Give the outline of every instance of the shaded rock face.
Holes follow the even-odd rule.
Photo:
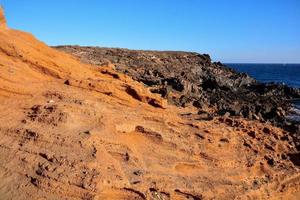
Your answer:
[[[285,116],[291,106],[288,100],[300,97],[300,90],[283,85],[273,84],[264,84],[258,82],[244,73],[239,73],[231,69],[219,62],[215,63],[211,62],[210,56],[206,54],[201,54],[189,52],[176,52],[140,51],[124,49],[101,48],[93,47],[65,46],[58,46],[56,48],[80,57],[83,62],[99,65],[110,63],[115,64],[118,71],[126,74],[150,87],[152,92],[160,94],[170,102],[178,106],[183,106],[192,105],[200,109],[208,107],[215,111],[215,115],[219,115],[229,114],[233,116],[242,116],[249,119],[255,119],[263,121],[270,121],[281,125],[285,125]]]

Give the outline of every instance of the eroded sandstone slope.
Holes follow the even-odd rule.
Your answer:
[[[285,199],[298,199],[300,192],[299,155],[293,140],[286,132],[267,123],[231,117],[220,117],[207,121],[200,118],[197,110],[193,107],[179,108],[168,104],[157,94],[153,94],[143,85],[122,74],[115,72],[111,66],[98,67],[82,64],[78,59],[50,48],[27,33],[9,29],[5,26],[0,28],[0,195],[0,199],[164,199]]]

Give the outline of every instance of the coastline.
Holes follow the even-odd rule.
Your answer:
[[[193,106],[197,108],[202,112],[207,107],[213,108],[214,112],[208,111],[210,116],[222,116],[226,114],[232,116],[241,116],[247,119],[254,119],[262,121],[269,121],[275,125],[281,127],[286,127],[286,117],[291,108],[290,99],[300,98],[300,80],[298,84],[298,77],[294,78],[296,87],[289,82],[290,78],[285,76],[286,80],[280,80],[286,71],[293,75],[298,75],[298,71],[291,73],[289,72],[294,68],[287,64],[283,71],[282,64],[277,64],[273,71],[269,69],[274,66],[270,64],[235,64],[225,64],[218,62],[212,62],[209,55],[190,52],[152,51],[133,50],[118,48],[75,46],[66,45],[53,47],[54,48],[78,57],[82,62],[101,66],[106,63],[110,63],[115,66],[116,71],[123,73],[144,84],[154,93],[158,93],[170,103],[180,107]],[[285,84],[278,82],[288,82]]]
[[[291,101],[293,106],[290,111],[289,116],[288,114],[287,119],[300,124],[300,99],[295,99]]]
[[[300,88],[300,80],[296,78],[296,77],[300,70],[300,63],[226,63],[226,65],[240,72],[243,72],[248,74],[260,82],[266,84],[276,84],[290,87],[298,89]],[[287,114],[286,119],[291,122],[296,123],[300,123],[300,98],[295,98],[293,99],[287,100],[291,103],[291,107]],[[293,72],[297,73],[295,76]]]
[[[226,63],[226,65],[235,70],[249,74],[251,76],[257,80],[263,83],[271,83],[287,85],[290,87],[296,88],[300,89],[300,64],[294,63],[285,64],[285,63],[251,63]]]

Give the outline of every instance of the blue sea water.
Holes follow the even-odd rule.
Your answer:
[[[226,65],[234,69],[239,72],[243,72],[248,74],[252,77],[261,82],[266,82],[264,83],[270,82],[283,83],[289,86],[293,87],[300,88],[300,64],[253,64],[231,63],[227,63]],[[293,112],[293,116],[297,118],[297,122],[299,120],[300,122],[300,99],[294,101],[295,108]]]
[[[284,83],[292,87],[296,87],[300,88],[300,64],[247,64],[229,63],[225,65],[227,65],[232,68],[240,72],[244,72],[248,74],[257,80],[263,82],[273,82]]]

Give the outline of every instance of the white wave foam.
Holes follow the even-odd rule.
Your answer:
[[[287,115],[287,119],[294,121],[300,122],[300,108],[298,106],[291,108],[291,109],[288,116]]]

